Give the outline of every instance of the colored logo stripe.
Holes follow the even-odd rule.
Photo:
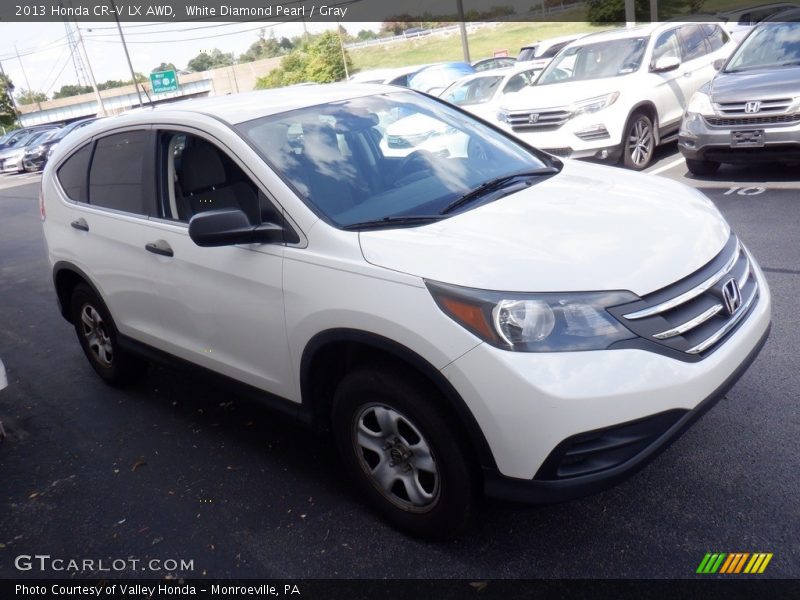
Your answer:
[[[741,573],[752,574],[762,574],[774,555],[770,553],[706,553],[706,554],[695,572],[699,574],[737,574]]]

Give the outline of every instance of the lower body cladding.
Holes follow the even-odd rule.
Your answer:
[[[697,362],[687,362],[647,350],[633,349],[553,353],[508,352],[483,343],[441,370],[466,402],[481,427],[498,469],[484,469],[486,495],[527,502],[555,502],[590,494],[620,482],[646,464],[727,392],[756,356],[766,340],[770,326],[771,302],[764,276],[756,269],[760,292],[758,301],[739,325],[712,353]]]
[[[758,119],[750,119],[753,123],[747,123],[748,119],[731,119],[743,122],[734,126],[711,127],[704,120],[696,118],[684,120],[679,136],[679,148],[685,159],[723,163],[778,162],[800,161],[800,115],[797,115],[793,123],[783,124],[758,124]]]

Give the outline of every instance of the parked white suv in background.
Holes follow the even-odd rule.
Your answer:
[[[564,164],[440,100],[397,87],[349,84],[266,91],[177,103],[99,121],[71,134],[58,146],[43,175],[41,213],[57,297],[92,367],[107,382],[120,385],[143,375],[146,358],[177,357],[313,427],[331,431],[352,480],[389,521],[408,532],[435,537],[450,535],[466,523],[477,492],[532,502],[549,502],[591,493],[638,470],[723,395],[756,356],[770,325],[770,295],[762,271],[712,203],[703,194],[681,184],[575,161]],[[464,140],[444,153],[417,149],[401,156],[384,155],[387,122],[417,117],[443,124],[432,129]]]
[[[718,23],[658,23],[645,26],[592,34],[569,45],[558,54],[539,77],[537,84],[503,100],[497,117],[501,125],[528,143],[562,157],[587,158],[616,161],[621,159],[626,167],[637,170],[647,168],[657,145],[676,138],[683,113],[691,96],[715,74],[714,62],[728,57],[735,46]]]

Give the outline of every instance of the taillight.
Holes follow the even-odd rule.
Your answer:
[[[44,200],[43,190],[43,186],[40,186],[39,201],[40,217],[43,222],[46,218],[46,212]]]

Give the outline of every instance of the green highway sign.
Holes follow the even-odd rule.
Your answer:
[[[168,71],[154,72],[150,74],[151,85],[153,93],[161,93],[178,91],[178,82],[176,73],[173,69]]]

